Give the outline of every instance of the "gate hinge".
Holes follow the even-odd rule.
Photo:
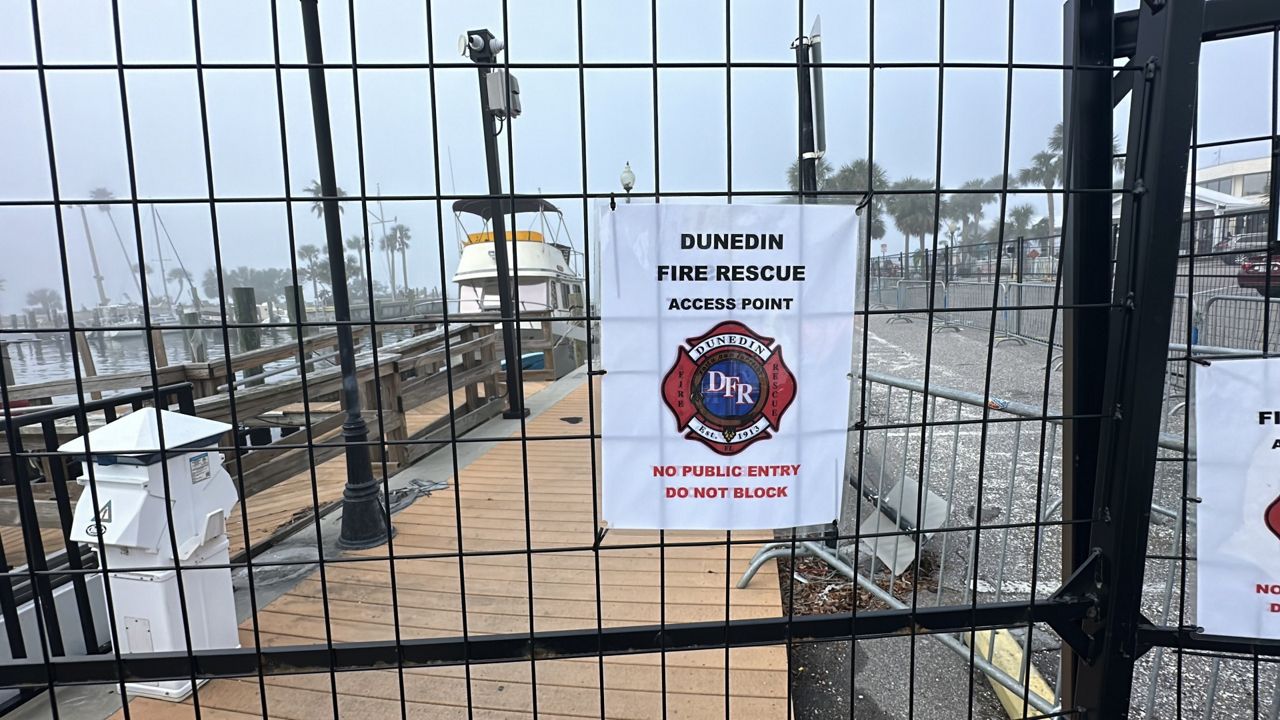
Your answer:
[[[1086,559],[1052,596],[1051,600],[1071,603],[1086,602],[1084,617],[1078,620],[1055,620],[1048,623],[1067,645],[1080,657],[1088,662],[1094,662],[1101,648],[1100,633],[1104,625],[1103,598],[1105,559],[1100,550],[1095,548]]]

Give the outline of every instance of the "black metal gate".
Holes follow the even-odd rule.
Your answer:
[[[1261,0],[1150,0],[1119,14],[1110,0],[1065,3],[1061,63],[1024,59],[1016,48],[1022,3],[991,4],[1006,16],[988,31],[1002,58],[956,58],[951,22],[974,11],[942,0],[911,21],[927,52],[877,55],[890,11],[873,0],[855,22],[828,6],[827,39],[864,32],[865,52],[818,54],[814,7],[788,6],[780,50],[754,47],[775,8],[724,2],[709,33],[677,6],[488,7],[506,32],[441,26],[458,12],[435,3],[263,3],[236,8],[105,2],[84,8],[35,2],[5,9],[16,48],[0,65],[12,147],[40,161],[3,172],[35,176],[39,191],[3,191],[0,226],[44,226],[49,243],[10,237],[0,278],[12,287],[33,287],[24,266],[59,269],[0,330],[6,453],[0,460],[0,703],[82,718],[54,692],[80,685],[122,695],[121,717],[313,716],[318,701],[336,716],[808,716],[976,717],[1003,708],[1015,717],[1277,716],[1277,643],[1201,635],[1192,623],[1185,591],[1194,578],[1191,368],[1206,358],[1271,354],[1271,302],[1226,291],[1218,239],[1259,232],[1273,252],[1280,193],[1271,181],[1252,210],[1184,211],[1200,152],[1246,142],[1265,148],[1271,179],[1280,169],[1276,111],[1280,6]],[[590,205],[609,202],[779,202],[857,203],[864,222],[846,512],[832,527],[780,529],[772,536],[611,533],[598,522],[597,338]],[[123,652],[112,579],[171,566],[102,568],[103,547],[70,539],[75,504],[98,500],[95,474],[58,450],[64,441],[126,414],[167,409],[232,425],[218,445],[238,492],[230,560],[176,573],[183,650]],[[1269,86],[1270,123],[1264,134],[1202,142],[1196,136],[1201,47],[1240,36],[1271,39]],[[519,242],[494,242],[497,306],[455,295],[446,269],[467,244],[523,232],[554,243],[548,212],[587,237],[558,248],[583,276],[537,305],[521,295]],[[979,141],[949,134],[947,74],[998,79],[999,173],[981,182],[950,182],[946,148]],[[916,72],[933,84],[932,179],[889,178],[882,139],[911,119],[876,112]],[[230,571],[238,593],[241,648],[196,649],[201,618],[189,617],[192,572]],[[1061,81],[1064,110],[1048,149],[1018,169],[1015,87],[1040,73]],[[457,190],[449,113],[474,106],[479,74],[486,183]],[[85,207],[108,220],[139,302],[110,303]],[[785,133],[792,187],[754,182],[755,143]],[[535,116],[535,93],[559,86],[573,124],[548,121],[524,136],[515,101]],[[528,148],[560,142],[572,182],[543,190]],[[181,704],[149,705],[130,684],[188,680],[194,689]],[[119,195],[71,186],[99,177],[97,150],[120,154]],[[800,112],[783,111],[757,80],[798,73]],[[631,142],[620,198],[592,157]],[[407,58],[376,53],[382,35],[411,25],[423,44]],[[201,284],[181,258],[198,217],[210,264]],[[178,556],[168,464],[162,463],[168,550]],[[168,34],[180,48],[154,58],[130,44]],[[826,138],[813,136],[813,70],[826,108]],[[385,194],[373,170],[420,165]],[[874,248],[890,218],[906,238],[901,251]],[[673,156],[663,145],[704,149],[723,163]],[[236,56],[224,39],[257,34],[258,49]],[[1114,107],[1128,103],[1123,150],[1115,146]],[[902,699],[898,712],[860,702],[864,693]],[[410,218],[418,219],[418,261],[410,268]],[[1179,242],[1183,230],[1208,223],[1204,241]],[[416,142],[388,149],[379,138],[395,131]],[[249,143],[251,112],[272,131]],[[635,108],[600,127],[605,105]],[[460,59],[441,39],[464,29]],[[839,141],[863,148],[836,167]],[[876,687],[890,664],[902,688]],[[841,103],[866,108],[865,118],[840,116]],[[461,227],[465,212],[483,220],[479,234]],[[601,88],[636,86],[625,102]],[[289,267],[271,270],[272,242]],[[381,82],[411,78],[391,96]],[[1030,225],[1043,202],[1048,222]]]

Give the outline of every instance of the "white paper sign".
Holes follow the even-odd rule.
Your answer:
[[[1196,368],[1196,427],[1197,491],[1202,500],[1198,507],[1197,528],[1197,623],[1209,634],[1280,639],[1280,359],[1252,359],[1216,362]]]
[[[856,271],[857,216],[851,206],[655,204],[602,207],[598,217],[602,250],[603,466],[603,516],[612,528],[764,529],[830,522],[838,516],[847,433]]]

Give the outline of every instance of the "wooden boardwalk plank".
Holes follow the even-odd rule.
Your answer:
[[[596,552],[590,445],[586,440],[500,442],[449,481],[449,488],[425,497],[397,515],[393,557],[386,546],[357,553],[365,562],[328,562],[323,584],[317,571],[257,613],[257,629],[263,646],[394,639],[397,627],[402,639],[461,635],[465,602],[466,631],[474,635],[530,631],[530,617],[536,631],[586,629],[666,622],[712,621],[778,616],[781,612],[775,569],[767,565],[747,590],[728,589],[766,534],[733,534],[734,541],[751,540],[751,544],[725,546],[725,533],[667,533],[667,542],[710,543],[693,547],[633,548],[625,545],[656,543],[656,532],[612,531]],[[539,718],[593,718],[603,716],[625,720],[663,716],[692,718],[725,717],[727,670],[729,713],[734,718],[782,718],[788,715],[786,655],[782,647],[740,649],[482,665],[465,668],[432,668],[266,677],[266,704],[271,718],[306,720],[331,713],[335,703],[342,718],[399,717],[402,698],[409,718],[464,718],[470,703],[476,718],[531,718],[535,700]],[[259,717],[263,693],[256,678],[213,681],[199,690],[202,712],[209,717]],[[584,385],[526,424],[529,437],[576,433],[586,429],[562,419],[587,415],[587,390]],[[178,706],[138,700],[130,705],[136,719],[185,717],[191,701]],[[443,410],[428,406],[410,425],[424,426]],[[317,474],[343,476],[340,459],[322,465]],[[457,558],[460,519],[463,550],[501,553]],[[253,645],[252,619],[242,624],[241,644]],[[276,514],[290,513],[287,499],[272,498]],[[572,551],[525,554],[528,549],[576,548]],[[307,491],[293,507],[310,508],[309,479]],[[397,592],[390,588],[393,566]],[[443,552],[445,557],[414,557]]]

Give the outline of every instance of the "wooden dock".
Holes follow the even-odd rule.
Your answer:
[[[588,440],[543,440],[521,444],[517,436],[494,446],[449,481],[449,488],[425,497],[395,516],[394,556],[385,546],[354,554],[372,561],[330,563],[266,606],[241,626],[241,646],[253,647],[255,634],[264,646],[395,639],[397,625],[402,639],[454,636],[472,635],[554,630],[779,616],[781,611],[776,572],[768,565],[747,590],[729,589],[756,547],[743,545],[636,550],[620,546],[658,541],[655,532],[610,531],[597,553],[589,549],[526,555],[525,548],[590,547],[594,541],[591,445]],[[678,718],[787,718],[787,666],[785,648],[771,647],[548,661],[433,669],[390,670],[268,677],[262,687],[257,678],[213,680],[198,691],[201,718],[278,718],[308,720],[338,712],[344,718],[399,717],[402,694],[408,718],[434,718],[473,718],[532,717],[559,718]],[[586,430],[587,388],[583,385],[527,423],[528,436],[575,435]],[[141,698],[131,701],[131,717],[145,720],[195,717],[191,699],[179,704]],[[457,551],[460,522],[463,550],[507,551],[512,554],[416,559],[408,556]],[[724,533],[667,533],[668,542],[724,539]],[[342,462],[339,457],[320,466],[326,478]],[[523,446],[527,454],[528,483],[526,495]]]
[[[248,499],[249,545],[262,548],[308,519],[312,506],[311,468],[316,467],[315,488],[319,508],[328,509],[340,497],[345,477],[340,441],[343,416],[335,398],[343,380],[335,368],[313,368],[305,385],[299,376],[287,381],[241,387],[232,398],[225,388],[229,378],[224,360],[166,366],[158,372],[163,387],[191,386],[196,415],[255,428],[310,426],[312,439],[320,446],[308,452],[305,432],[298,432],[263,446],[247,447],[239,462],[226,463],[242,496]],[[492,325],[452,325],[447,335],[424,325],[423,332],[381,348],[376,368],[369,353],[357,359],[357,373],[371,438],[387,437],[385,468],[392,474],[437,448],[449,437],[449,392],[452,387],[457,433],[462,434],[501,411],[499,370]],[[34,402],[36,411],[60,398],[76,397],[76,393],[151,393],[149,373],[130,372],[86,378],[81,388],[71,379],[10,387],[10,399]],[[273,346],[238,354],[230,360],[231,377],[245,378],[264,363],[293,361],[332,353],[337,333],[329,331],[308,336],[302,343]],[[46,554],[56,553],[66,547],[61,525],[69,520],[58,507],[47,459],[31,488],[35,515]],[[23,566],[27,555],[18,497],[12,485],[0,485],[0,541],[8,565]],[[25,449],[52,452],[61,443],[80,434],[70,412],[47,428],[35,424],[20,431]],[[239,508],[229,517],[233,557],[245,551]],[[533,392],[546,384],[545,374],[530,373],[525,392]],[[87,414],[90,429],[105,422],[104,413],[99,410]],[[72,506],[78,502],[81,486],[68,482],[66,489]],[[373,470],[380,477],[384,467],[381,449],[375,448]],[[220,443],[229,448],[234,442],[229,434]],[[309,398],[309,415],[304,409],[302,397]],[[115,409],[127,413],[127,405]]]

